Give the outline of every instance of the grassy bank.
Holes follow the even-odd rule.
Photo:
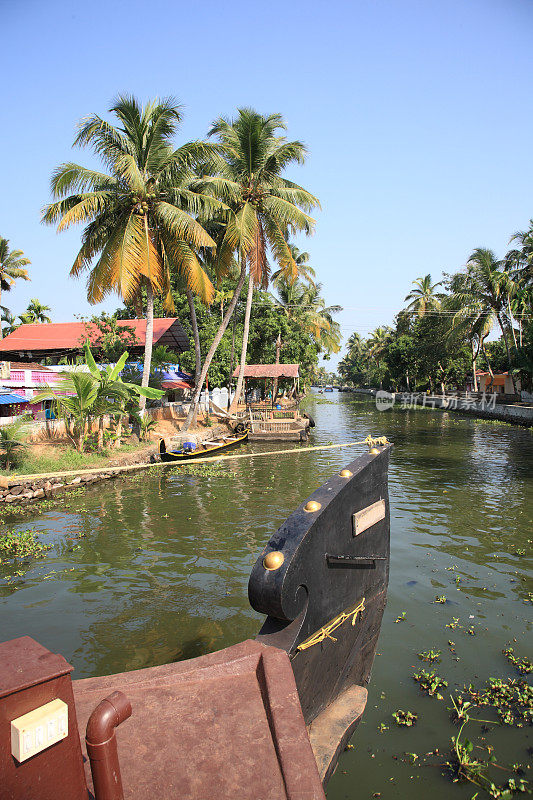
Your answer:
[[[14,469],[10,471],[1,470],[0,474],[10,477],[40,473],[45,474],[54,472],[95,468],[105,469],[112,464],[116,465],[127,460],[129,455],[134,455],[150,447],[150,443],[146,442],[125,444],[118,450],[104,450],[100,453],[94,452],[81,453],[70,446],[64,445],[41,445],[28,447],[20,461]]]

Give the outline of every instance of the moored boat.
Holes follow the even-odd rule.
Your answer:
[[[247,430],[242,433],[219,437],[212,440],[205,440],[200,443],[186,442],[178,449],[169,449],[166,440],[161,438],[159,448],[161,460],[165,462],[173,462],[186,461],[221,453],[234,448],[248,440],[248,432]]]

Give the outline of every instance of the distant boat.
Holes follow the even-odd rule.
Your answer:
[[[329,385],[327,385],[324,391],[327,392],[333,392],[333,386]]]
[[[220,437],[215,440],[205,440],[197,445],[190,443],[184,443],[180,449],[172,450],[168,450],[164,439],[161,439],[159,449],[162,462],[172,462],[187,461],[193,459],[214,455],[233,448],[248,440],[248,433],[247,429],[244,433],[236,435],[224,437]]]

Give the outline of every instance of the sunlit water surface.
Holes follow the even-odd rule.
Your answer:
[[[377,411],[371,399],[336,393],[312,398],[307,407],[316,419],[312,445],[362,439],[369,433],[386,436],[394,443],[390,472],[392,555],[388,600],[365,716],[328,787],[328,800],[371,798],[472,798],[475,786],[452,784],[441,769],[456,729],[450,721],[448,693],[443,702],[422,695],[411,675],[422,665],[416,653],[433,648],[443,652],[436,671],[449,681],[449,692],[469,682],[480,684],[489,676],[517,677],[500,651],[510,642],[519,654],[533,656],[531,631],[532,603],[531,541],[533,537],[533,434],[528,430],[435,411]],[[74,664],[76,678],[134,669],[201,655],[255,635],[262,619],[247,604],[247,580],[257,555],[276,528],[300,501],[363,448],[300,453],[232,462],[230,475],[207,478],[178,475],[169,468],[89,488],[83,496],[70,498],[66,509],[41,513],[10,526],[16,529],[39,528],[53,547],[46,559],[31,566],[22,577],[0,589],[0,641],[27,633]],[[502,763],[529,763],[527,748],[533,745],[531,730],[497,727],[485,734]],[[419,722],[413,729],[397,728],[390,714],[399,708],[418,712]],[[441,754],[425,760],[433,765],[410,765],[406,752],[422,755],[438,747]],[[291,445],[247,445],[249,451],[295,447]],[[480,724],[470,723],[469,739],[481,736]],[[455,617],[461,621],[455,630],[445,627]],[[433,602],[441,594],[448,599],[443,605]],[[405,622],[393,622],[405,610]],[[500,771],[500,783],[512,774]],[[455,641],[454,655],[447,640]]]

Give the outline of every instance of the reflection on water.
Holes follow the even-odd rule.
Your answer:
[[[532,604],[525,602],[531,590],[531,542],[533,530],[533,437],[531,431],[435,411],[393,409],[379,414],[371,400],[336,393],[323,402],[311,401],[309,408],[318,425],[312,432],[312,445],[363,439],[367,434],[386,435],[394,444],[390,475],[392,554],[389,600],[365,718],[354,740],[356,748],[345,754],[328,791],[328,798],[403,797],[407,791],[418,796],[471,798],[473,790],[449,785],[437,769],[416,770],[391,756],[437,746],[445,748],[454,729],[449,725],[446,704],[422,696],[411,678],[419,650],[434,647],[444,652],[439,671],[453,684],[512,673],[500,650],[515,636],[517,651],[527,652]],[[262,619],[247,604],[247,579],[256,556],[274,530],[300,501],[363,448],[306,452],[268,458],[233,461],[229,475],[207,478],[181,476],[169,469],[90,488],[83,497],[72,498],[66,510],[49,512],[13,526],[22,529],[33,526],[43,530],[54,547],[46,561],[32,566],[21,580],[0,590],[0,639],[29,634],[54,651],[63,653],[75,667],[75,677],[103,674],[193,657],[255,635]],[[420,721],[416,729],[378,731],[380,721],[394,727],[390,715],[398,706],[419,711]],[[458,616],[463,627],[453,632],[459,662],[449,653],[447,622]],[[275,449],[270,445],[253,444],[248,450]],[[393,624],[400,612],[406,611],[406,622]],[[434,604],[435,595],[446,595],[446,604]],[[501,739],[502,750],[516,747]],[[464,632],[473,625],[475,638]]]

